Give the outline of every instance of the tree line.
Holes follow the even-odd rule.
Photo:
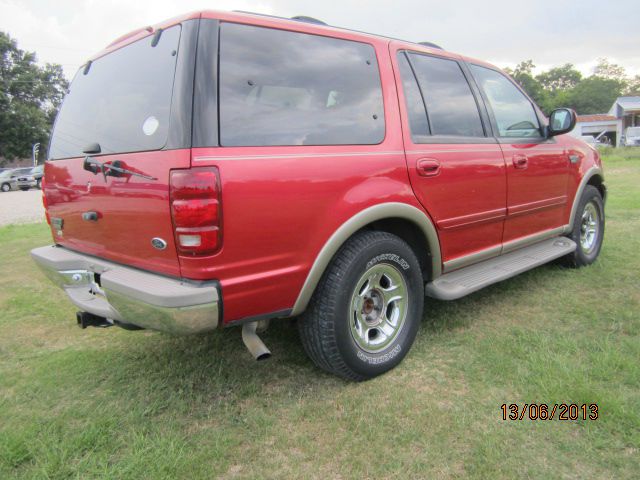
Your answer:
[[[67,90],[68,84],[61,65],[55,64],[38,65],[35,53],[19,50],[17,42],[7,34],[0,31],[0,166],[16,158],[30,157],[33,143],[41,143],[43,152],[48,145],[49,133],[58,109]]]
[[[61,65],[55,64],[38,65],[35,53],[21,50],[16,41],[0,30],[0,166],[14,159],[30,157],[33,143],[40,143],[43,153],[47,149],[50,131],[59,107],[69,86]],[[552,68],[537,75],[533,74],[535,66],[531,59],[521,62],[514,69],[505,69],[547,114],[555,108],[568,107],[575,109],[578,114],[606,113],[619,95],[640,95],[640,76],[629,77],[624,68],[600,58],[591,76],[584,77],[571,63]]]
[[[629,77],[622,66],[610,62],[604,58],[600,58],[591,75],[585,77],[570,63],[552,68],[537,75],[532,74],[535,66],[532,60],[527,60],[518,64],[515,69],[505,69],[522,87],[546,114],[550,113],[553,109],[563,107],[573,108],[579,114],[592,114],[608,112],[615,100],[622,95],[640,95],[640,76]]]

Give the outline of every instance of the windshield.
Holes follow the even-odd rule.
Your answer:
[[[627,136],[630,137],[640,137],[640,127],[629,127],[627,130]]]
[[[75,76],[57,119],[52,136],[49,158],[54,159],[81,156],[88,145],[98,143],[102,153],[119,153],[160,149],[166,144],[169,128],[170,108],[181,27],[175,26],[162,31],[156,46],[152,45],[157,34],[147,37],[99,58],[86,67],[82,67]]]

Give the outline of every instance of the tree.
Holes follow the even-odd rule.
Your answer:
[[[598,62],[594,70],[593,75],[599,77],[606,79],[615,80],[624,83],[627,81],[626,71],[625,71],[624,67],[611,63],[605,58],[600,58],[596,61]]]
[[[622,94],[629,95],[640,95],[640,75],[633,78],[627,77],[625,69],[621,66],[610,62],[604,58],[600,58],[591,76],[583,78],[580,72],[575,69],[574,65],[568,63],[541,73],[534,77],[532,73],[535,68],[533,60],[527,60],[518,64],[515,70],[506,69],[546,114],[559,107],[570,107],[575,109],[578,114],[591,114],[607,112],[617,97]]]
[[[536,79],[542,86],[545,89],[552,92],[556,92],[560,90],[567,90],[576,86],[582,80],[582,74],[570,63],[568,63],[559,67],[555,67],[538,75]]]
[[[506,70],[512,77],[525,91],[531,98],[538,105],[542,108],[547,102],[547,95],[539,81],[533,76],[533,72],[535,66],[532,60],[528,60],[521,62],[516,66],[515,70],[507,69]]]
[[[636,75],[636,76],[628,80],[623,94],[629,96],[640,96],[640,75]]]
[[[0,32],[0,158],[11,159],[30,156],[33,143],[39,142],[44,146],[48,141],[48,136],[58,108],[68,87],[61,65],[48,64],[42,67],[37,64],[35,53],[22,51],[18,47],[17,42],[4,32]]]
[[[572,89],[568,93],[568,106],[576,110],[577,114],[590,114],[607,112],[616,99],[621,95],[625,85],[622,81],[593,75],[582,80]]]

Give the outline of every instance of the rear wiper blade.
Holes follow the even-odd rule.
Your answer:
[[[104,163],[87,156],[84,161],[83,166],[84,169],[95,174],[102,173],[106,183],[106,177],[109,175],[118,177],[121,174],[136,176],[149,180],[157,180],[157,178],[130,170],[122,167],[121,168],[122,162],[117,160],[111,163]]]
[[[121,161],[117,160],[111,163],[103,163],[102,166],[103,172],[105,176],[111,174],[108,172],[113,171],[140,177],[145,179],[152,180],[157,180],[157,178],[147,175],[140,173],[121,167]]]

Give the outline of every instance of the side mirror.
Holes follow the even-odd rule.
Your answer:
[[[564,134],[570,132],[575,126],[577,118],[575,111],[568,108],[560,108],[552,111],[549,117],[549,124],[547,128],[548,137]]]

